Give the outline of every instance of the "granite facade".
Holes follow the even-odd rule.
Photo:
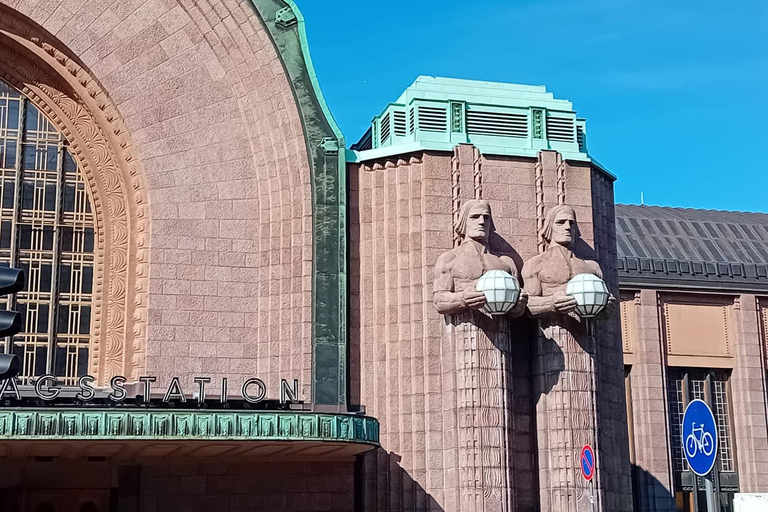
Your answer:
[[[231,378],[230,388],[255,375],[276,391],[280,379],[299,379],[302,397],[309,398],[311,382],[312,205],[308,153],[298,108],[278,53],[251,3],[240,0],[216,0],[201,2],[166,0],[115,2],[28,1],[2,0],[0,6],[17,12],[58,42],[63,57],[83,65],[77,76],[90,87],[99,86],[108,105],[115,110],[109,123],[121,122],[125,133],[116,150],[130,150],[130,166],[142,180],[125,184],[144,198],[146,245],[127,252],[126,259],[138,258],[147,263],[146,273],[137,283],[130,273],[124,301],[137,304],[138,317],[131,323],[142,357],[114,370],[114,374],[149,374],[158,376],[159,386],[167,385],[170,374],[180,376],[189,386],[194,375],[208,374]],[[11,27],[3,34],[24,44]],[[45,52],[32,46],[42,61],[48,62]],[[128,218],[128,229],[136,229],[137,218]],[[219,385],[216,378],[210,386],[213,393]],[[97,118],[95,126],[109,125]]]
[[[490,201],[497,235],[490,242],[495,251],[510,255],[520,269],[524,260],[537,254],[537,178],[546,208],[558,203],[558,186],[564,188],[567,202],[576,210],[585,247],[605,268],[609,285],[617,292],[615,270],[615,236],[611,226],[612,183],[588,165],[564,163],[560,173],[555,152],[542,152],[541,160],[481,155],[470,145],[459,145],[453,154],[425,152],[354,165],[350,169],[351,312],[350,339],[353,401],[358,401],[382,422],[382,449],[365,457],[363,494],[367,510],[459,510],[459,478],[457,466],[473,462],[460,460],[458,425],[456,356],[448,349],[443,335],[444,321],[431,304],[432,272],[437,257],[454,246],[453,227],[455,211],[462,201],[477,197]],[[601,455],[600,476],[606,510],[629,510],[631,506],[626,423],[620,341],[617,320],[599,337],[598,394],[603,402],[599,414]],[[505,510],[537,510],[539,503],[535,402],[530,371],[531,344],[536,326],[532,320],[514,321],[510,366],[513,379],[511,404],[514,420],[509,444],[512,497]]]
[[[1,463],[4,479],[0,487],[0,502],[5,511],[38,511],[42,510],[73,511],[165,512],[170,511],[205,512],[213,510],[227,512],[352,512],[354,508],[354,463],[350,461],[314,461],[301,464],[277,460],[268,462],[242,458],[237,461],[205,461],[185,460],[115,464],[108,461],[87,461],[83,460],[23,462],[6,460]],[[54,504],[56,508],[45,508],[45,503]]]
[[[675,499],[690,491],[690,481],[673,462],[675,446],[672,440],[676,430],[669,400],[676,392],[670,388],[669,369],[704,372],[715,371],[727,376],[726,408],[722,434],[728,432],[732,470],[722,472],[721,485],[729,492],[763,492],[766,479],[768,434],[764,316],[759,298],[752,294],[733,294],[671,293],[653,288],[623,292],[624,307],[628,313],[624,317],[625,362],[629,373],[628,380],[632,398],[631,414],[633,486],[636,510],[677,511]],[[717,327],[705,336],[697,335],[702,311],[711,317],[707,324]],[[681,345],[681,340],[693,343],[692,351]],[[664,306],[669,303],[676,305],[674,310]]]
[[[738,306],[735,312],[737,327],[734,355],[734,366],[731,377],[732,381],[731,393],[733,404],[733,419],[737,448],[739,483],[741,492],[749,493],[764,492],[768,476],[768,401],[766,401],[766,376],[765,339],[758,300],[753,294],[742,294],[735,299]]]
[[[671,450],[669,429],[660,427],[667,424],[668,412],[666,399],[667,389],[660,329],[661,321],[657,293],[652,290],[642,290],[628,298],[626,307],[635,310],[631,316],[633,325],[626,327],[632,334],[634,362],[630,375],[631,380],[633,445],[634,451],[633,470],[635,482],[635,498],[640,510],[669,512],[677,509],[673,497],[673,478],[670,457]]]
[[[90,172],[94,205],[104,210],[101,227],[113,235],[100,249],[104,295],[114,302],[104,306],[95,368],[104,375],[156,375],[161,388],[173,374],[188,385],[197,374],[229,378],[235,390],[246,377],[258,376],[276,391],[280,379],[299,379],[301,396],[308,401],[312,394],[313,228],[311,164],[300,110],[279,53],[251,3],[244,0],[154,0],[124,1],[0,0],[0,49],[15,60],[0,59],[1,75],[24,90],[72,141],[79,162]],[[461,202],[480,197],[491,203],[495,224],[494,250],[512,257],[518,267],[541,251],[539,236],[544,210],[561,203],[572,205],[579,219],[583,255],[599,261],[611,291],[619,297],[612,178],[588,162],[563,161],[555,151],[542,151],[536,159],[485,154],[464,143],[452,152],[422,151],[349,165],[349,402],[381,421],[381,447],[357,460],[307,461],[301,463],[224,461],[188,464],[144,464],[106,483],[124,491],[126,511],[194,510],[461,511],[461,467],[483,468],[475,461],[462,459],[462,391],[477,385],[462,380],[455,352],[445,342],[446,322],[432,305],[433,268],[439,255],[455,246],[454,224]],[[624,326],[615,318],[602,324],[595,338],[595,382],[598,466],[596,485],[601,511],[625,511],[635,506],[636,510],[675,511],[667,395],[668,346],[659,290],[626,288]],[[751,294],[727,293],[730,349],[719,368],[729,369],[737,469],[742,492],[760,491],[768,477],[768,402],[766,398],[766,302]],[[549,446],[538,446],[548,419],[541,411],[531,363],[538,324],[526,318],[511,321],[512,343],[506,363],[511,380],[507,475],[511,496],[500,510],[519,512],[541,510],[540,492]],[[629,370],[633,466],[629,466],[625,367]],[[215,395],[219,380],[214,379],[208,391]],[[552,438],[564,445],[564,434]]]
[[[157,512],[175,510],[206,512],[212,510],[231,512],[351,512],[354,508],[354,462],[308,462],[298,465],[284,462],[254,463],[243,462],[233,463],[158,465],[145,465],[140,468],[139,500],[141,512]]]

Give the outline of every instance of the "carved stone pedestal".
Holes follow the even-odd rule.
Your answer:
[[[505,512],[513,510],[513,500],[509,442],[512,428],[511,383],[511,366],[509,362],[510,338],[510,322],[504,318],[492,319],[478,312],[468,312],[447,316],[444,349],[451,351],[443,361],[455,360],[455,392],[456,398],[458,462],[457,466],[458,508],[461,512]]]
[[[542,318],[539,322],[538,340],[535,344],[534,375],[534,388],[537,399],[536,410],[541,510],[548,512],[590,512],[601,511],[597,471],[592,482],[587,482],[581,474],[580,454],[583,446],[589,444],[596,451],[599,465],[599,449],[596,445],[595,426],[594,338],[588,335],[586,326],[569,317],[558,314],[556,318]]]

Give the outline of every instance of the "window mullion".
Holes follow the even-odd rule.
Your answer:
[[[59,269],[61,256],[60,243],[60,228],[63,205],[62,207],[63,181],[63,165],[66,148],[62,137],[59,142],[57,158],[56,181],[55,217],[53,245],[53,255],[51,275],[51,304],[49,309],[48,330],[48,334],[49,338],[48,343],[49,348],[48,352],[47,373],[53,373],[56,366],[56,351],[57,329],[56,321],[57,317],[59,299],[58,294],[59,282]]]
[[[93,282],[95,225],[88,186],[82,175],[82,171],[70,154],[67,140],[32,102],[17,91],[12,96],[14,103],[13,120],[4,124],[18,123],[18,132],[6,138],[18,145],[3,163],[2,188],[5,204],[3,224],[2,264],[26,269],[26,288],[6,301],[10,309],[24,310],[24,329],[18,337],[5,340],[5,351],[19,354],[23,362],[22,377],[25,383],[45,373],[55,374],[61,379],[60,384],[73,385],[79,376],[87,372],[90,348],[90,330],[93,295]],[[17,157],[11,165],[13,154]],[[0,78],[0,87],[5,84]]]
[[[18,141],[16,150],[13,213],[11,228],[10,267],[14,268],[18,268],[19,260],[19,235],[18,224],[20,216],[23,171],[22,166],[25,137],[26,112],[28,100],[22,96],[19,103],[19,112]],[[14,294],[8,298],[8,309],[12,310],[16,309],[16,295]],[[12,336],[6,339],[6,353],[11,353],[13,343]]]

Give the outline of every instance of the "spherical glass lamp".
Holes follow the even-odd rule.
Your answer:
[[[484,293],[487,302],[482,309],[491,315],[503,315],[510,311],[518,301],[521,292],[519,284],[515,277],[508,273],[502,270],[491,270],[482,275],[478,281],[476,290]]]
[[[600,313],[604,308],[608,301],[609,293],[607,286],[602,279],[592,274],[585,273],[576,275],[567,283],[566,294],[575,298],[577,303],[576,311],[580,317],[587,318],[593,317]]]

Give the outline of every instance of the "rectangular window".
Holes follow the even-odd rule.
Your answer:
[[[686,406],[689,401],[696,399],[704,400],[711,408],[716,420],[718,435],[718,458],[713,471],[722,504],[721,511],[731,511],[732,493],[738,492],[738,479],[734,457],[732,422],[730,411],[730,403],[729,370],[720,370],[668,368],[668,401],[669,409],[672,458],[675,481],[676,497],[679,511],[695,511],[692,493],[696,477],[690,470],[683,451],[682,422]],[[703,478],[698,478],[699,484],[699,510],[706,510]]]
[[[698,369],[689,370],[676,368],[669,368],[669,406],[671,418],[671,424],[674,468],[676,472],[689,470],[683,451],[681,425],[687,401],[699,399],[708,403],[714,414],[717,422],[719,442],[719,470],[725,472],[736,472],[733,457],[731,423],[729,412],[729,394],[727,382],[729,377],[729,372],[722,370],[710,371]],[[712,395],[710,400],[706,395],[706,381],[708,373],[711,377]],[[684,385],[687,376],[688,383],[687,400],[685,400]]]

